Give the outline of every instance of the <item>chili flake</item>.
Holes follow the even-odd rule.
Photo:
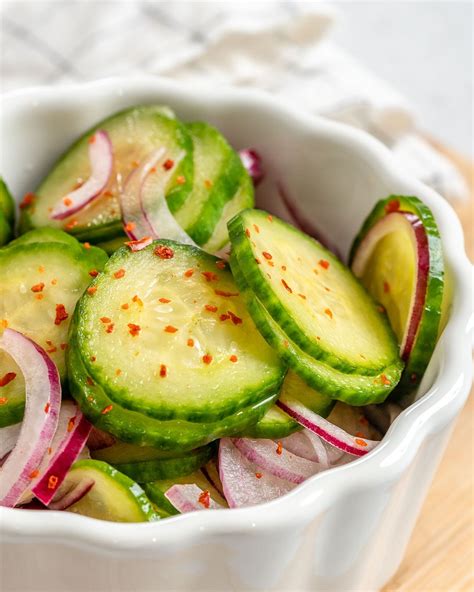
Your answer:
[[[232,363],[236,363],[238,361],[238,357],[235,355],[231,355],[229,358],[229,359]]]
[[[122,372],[120,368],[117,368],[115,372],[116,376],[120,376]]]
[[[69,206],[72,205],[73,202],[72,202],[71,198],[68,197],[64,197],[62,201],[65,206]]]
[[[213,182],[211,180],[207,179],[204,182],[204,186],[208,189],[212,188],[213,184]]]
[[[35,294],[35,298],[38,300],[42,300],[44,297],[45,296],[41,293],[37,293],[39,294]]]
[[[170,259],[174,257],[174,252],[172,248],[162,245],[160,245],[154,249],[154,254],[156,255],[162,259]]]
[[[386,312],[384,307],[381,305],[377,305],[377,309],[380,313],[384,314]]]
[[[56,315],[54,323],[56,325],[60,325],[61,322],[67,319],[69,315],[68,314],[63,304],[57,304],[56,307]]]
[[[418,377],[416,373],[412,373],[410,377],[410,381],[413,383],[416,383],[418,381]]]
[[[216,267],[221,270],[225,270],[227,266],[226,265],[225,261],[219,260],[217,261],[216,262]]]
[[[3,405],[7,403],[8,402],[8,398],[4,397],[0,397],[0,405]]]
[[[218,280],[218,275],[210,271],[204,271],[206,272],[202,272],[202,275],[207,279],[205,280],[209,282]]]
[[[250,230],[247,228],[246,227],[245,233],[248,238],[250,238]]]
[[[229,314],[224,314],[226,313],[222,314],[221,314],[219,318],[221,322],[222,321],[225,321],[231,318]]]
[[[60,346],[61,350],[63,350],[63,351],[67,349],[68,345],[67,343],[61,343]]]
[[[7,328],[8,326],[8,321],[7,319],[4,319],[0,320],[0,326],[4,328]]]
[[[267,218],[269,222],[273,222],[273,216],[269,214],[267,217]]]
[[[192,338],[188,338],[187,342],[187,346],[189,347],[193,347],[194,345],[194,340]]]
[[[287,269],[288,268],[284,265],[282,265],[281,268],[282,271],[286,271]]]
[[[57,347],[53,346],[46,350],[47,353],[53,353],[57,352]]]
[[[170,303],[171,301],[170,299],[162,297],[163,298],[159,298],[159,302],[165,304]]]
[[[210,364],[212,361],[213,360],[212,355],[208,354],[206,354],[202,357],[202,361],[206,364]]]
[[[58,280],[55,278],[51,280],[51,285],[56,285]]]
[[[47,415],[49,412],[50,408],[50,404],[51,403],[47,402],[44,407],[44,411]]]
[[[111,319],[108,317],[101,317],[100,320],[102,323],[107,324],[111,322]]]
[[[354,442],[360,446],[365,447],[367,446],[367,442],[366,441],[359,438],[356,438]]]
[[[290,347],[289,346],[289,342],[288,340],[284,340],[283,342],[283,346],[286,348]]]
[[[95,143],[96,137],[95,139],[95,135],[93,135],[88,138],[88,143],[91,144]]]
[[[40,265],[38,268],[38,272],[41,273],[43,273],[45,270],[44,266]]]
[[[91,247],[90,243],[89,242],[85,242],[84,241],[83,246],[86,249],[90,249]]]
[[[90,359],[91,362],[95,362],[96,360],[96,356],[91,356]]]
[[[44,288],[45,284],[42,282],[39,283],[31,287],[31,291],[35,293],[42,292]]]
[[[19,205],[20,209],[24,209],[30,205],[35,201],[36,197],[34,193],[30,192],[25,194],[22,201]]]
[[[39,470],[38,469],[34,469],[29,475],[30,480],[31,479],[35,479],[39,474]]]
[[[103,194],[105,197],[109,197],[109,198],[113,197],[114,194],[109,190],[105,190]]]
[[[165,332],[170,333],[174,333],[178,331],[178,328],[175,327],[171,325],[167,325],[164,330]]]
[[[183,175],[179,175],[176,179],[177,184],[178,184],[182,185],[186,183],[186,179]]]
[[[256,232],[259,233],[260,233],[260,231],[259,227],[255,224],[253,224],[253,226]]]
[[[128,323],[129,332],[132,336],[136,336],[139,335],[141,329],[140,325],[135,324],[131,323]]]
[[[293,291],[289,286],[285,280],[283,279],[281,279],[281,282],[282,284],[289,293],[292,293]]]
[[[200,494],[198,499],[199,503],[205,507],[207,510],[210,506],[210,495],[208,490],[205,490]]]
[[[227,312],[229,315],[231,319],[233,324],[236,325],[242,324],[243,320],[232,312],[233,311],[228,310]]]
[[[167,159],[163,164],[163,168],[166,170],[170,170],[174,165],[174,160],[170,159]]]
[[[206,304],[204,307],[204,309],[210,312],[217,312],[218,308],[217,306],[213,305]]]
[[[78,225],[78,221],[75,219],[67,223],[65,227],[69,230],[74,228],[74,227]]]
[[[388,282],[386,281],[384,281],[383,284],[383,289],[384,293],[389,293],[390,291],[390,286]]]
[[[184,276],[187,278],[191,277],[194,273],[194,270],[192,269],[188,269],[188,270],[184,272]]]
[[[332,319],[333,318],[333,314],[331,310],[328,308],[327,307],[324,311],[324,312],[328,317]]]
[[[164,378],[165,377],[167,376],[167,369],[166,365],[162,364],[160,366],[160,377]]]
[[[121,309],[126,310],[129,308],[129,304],[127,303],[125,303],[121,305]]]
[[[48,489],[55,489],[57,486],[59,480],[57,476],[53,475],[51,475],[48,480],[48,486],[47,484]]]
[[[71,417],[68,422],[67,431],[70,432],[72,431],[75,425],[76,417]]]
[[[139,295],[134,295],[132,299],[133,302],[138,304],[139,306],[143,306],[143,301],[137,296]]]
[[[261,261],[257,258],[255,258],[255,262],[260,265],[261,263]]]
[[[214,291],[216,295],[224,297],[230,297],[239,296],[239,292],[232,292],[215,289]]]
[[[114,328],[114,323],[110,323],[106,328],[106,332],[110,334],[111,333],[113,332]]]
[[[113,274],[115,279],[119,279],[125,276],[125,270],[122,268],[121,268]]]
[[[304,300],[306,300],[306,296],[304,294],[298,293],[298,296]]]
[[[129,222],[124,225],[124,229],[128,234],[128,232],[132,232],[135,229],[136,225],[134,222]]]
[[[400,208],[400,201],[397,199],[393,199],[395,200],[390,200],[385,206],[385,211],[387,214],[395,212],[399,210]]]
[[[87,376],[86,378],[86,382],[88,386],[94,386],[94,382],[90,376]]]
[[[272,255],[270,253],[266,252],[262,252],[263,257],[268,260],[271,260],[272,259]]]
[[[129,247],[131,251],[135,252],[141,250],[146,247],[152,243],[152,238],[147,236],[137,240],[125,241],[124,244]]]
[[[385,374],[382,374],[380,377],[381,381],[383,385],[387,386],[391,384],[390,380],[387,378]]]
[[[102,409],[101,414],[104,415],[108,414],[113,408],[113,405],[109,404],[111,405],[109,405]]]
[[[258,472],[256,472],[255,475],[257,479],[261,479],[263,475],[262,473]]]
[[[323,269],[328,269],[330,265],[330,263],[326,260],[321,259],[318,263]]]
[[[89,295],[93,295],[97,291],[97,287],[93,286],[91,286],[87,288],[87,292]]]
[[[281,456],[283,448],[282,443],[280,440],[277,444],[276,453]]]

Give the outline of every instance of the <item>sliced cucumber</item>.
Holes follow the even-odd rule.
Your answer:
[[[276,406],[272,406],[258,423],[246,429],[241,435],[242,437],[257,438],[283,438],[300,429],[302,427],[288,415],[282,411]]]
[[[96,249],[92,255],[73,239],[78,246],[72,246],[57,242],[29,243],[0,249],[0,327],[10,327],[25,334],[45,349],[57,366],[62,380],[66,376],[65,359],[65,351],[68,341],[67,337],[69,324],[77,301],[91,280],[89,272],[94,269],[100,272],[107,258],[103,251]],[[15,373],[15,378],[0,388],[0,427],[16,423],[22,420],[25,397],[25,389],[23,377],[19,368],[5,352],[0,352],[0,378],[11,373]]]
[[[13,228],[15,223],[15,203],[11,194],[5,182],[1,176],[0,178],[0,213],[3,213],[7,223]]]
[[[122,233],[122,229],[119,193],[123,184],[132,170],[155,149],[164,146],[171,160],[184,151],[185,155],[171,178],[166,191],[167,197],[175,202],[184,203],[191,191],[193,183],[193,172],[192,141],[184,126],[177,120],[169,117],[169,112],[161,106],[138,106],[117,113],[98,123],[71,146],[55,165],[52,170],[36,190],[33,202],[22,210],[21,230],[48,225],[64,229],[82,239],[92,242],[107,240]],[[100,196],[79,212],[63,221],[52,220],[50,216],[50,209],[78,183],[88,179],[90,172],[88,152],[88,138],[98,129],[105,130],[109,135],[114,150],[114,170],[108,185]]]
[[[82,460],[75,463],[70,470],[58,493],[70,491],[84,480],[91,480],[93,484],[90,490],[79,500],[67,508],[67,511],[97,519],[116,522],[145,522],[158,520],[159,516],[154,510],[152,504],[141,487],[135,482],[106,463],[98,460]]]
[[[437,225],[429,208],[416,197],[391,196],[377,204],[366,220],[351,250],[351,265],[355,274],[371,294],[384,308],[400,344],[400,354],[406,365],[398,391],[411,390],[418,385],[430,360],[437,340],[442,316],[445,279],[442,245]]]
[[[156,241],[137,253],[124,248],[116,252],[93,284],[94,294],[85,293],[78,306],[78,320],[75,337],[88,373],[113,401],[124,407],[162,420],[178,418],[194,421],[217,421],[278,392],[286,369],[260,335],[246,309],[229,271],[218,267],[219,260],[195,248],[170,241]]]
[[[101,387],[90,378],[84,365],[74,338],[77,331],[71,327],[71,338],[67,359],[70,391],[72,395],[90,421],[98,428],[110,433],[122,441],[143,446],[150,446],[180,452],[191,450],[223,437],[240,433],[250,425],[257,423],[276,400],[277,392],[260,402],[242,409],[234,414],[214,423],[197,423],[181,420],[160,421],[139,412],[125,409],[110,399]]]
[[[383,373],[378,376],[373,376],[350,374],[339,371],[307,354],[293,342],[273,319],[245,283],[243,275],[235,260],[231,259],[231,263],[235,279],[248,310],[261,333],[267,341],[275,350],[283,361],[297,374],[301,377],[306,384],[325,396],[343,401],[353,405],[362,405],[383,402],[399,381],[403,364],[398,359],[390,366],[386,367]]]
[[[10,241],[13,236],[13,230],[1,209],[0,210],[0,247],[6,244]]]
[[[231,200],[237,192],[246,172],[237,153],[233,150],[219,131],[206,123],[196,122],[186,126],[193,140],[194,148],[194,183],[191,197],[178,207],[175,199],[168,199],[169,206],[176,219],[197,244],[203,245],[209,241],[222,216],[225,204]]]
[[[108,462],[122,472],[138,482],[144,482],[179,477],[190,473],[205,465],[215,452],[214,446],[208,445],[177,456],[169,452],[149,447],[141,447],[123,443],[118,443],[110,447],[92,452],[92,458]]]
[[[378,374],[398,358],[396,342],[388,324],[377,309],[375,304],[352,274],[335,256],[316,241],[283,221],[257,210],[247,210],[232,219],[229,225],[229,232],[235,257],[248,285],[269,313],[285,332],[303,351],[341,371],[372,375]]]

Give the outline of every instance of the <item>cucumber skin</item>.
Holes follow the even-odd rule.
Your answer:
[[[288,416],[290,421],[284,422],[265,422],[265,417],[253,426],[251,426],[244,430],[239,436],[247,438],[256,438],[273,439],[286,437],[297,431],[301,430],[302,426]]]
[[[219,421],[231,416],[242,408],[236,400],[218,409],[209,404],[197,411],[180,414],[171,409],[163,410],[150,407],[141,402],[137,402],[130,398],[122,397],[122,391],[113,391],[107,384],[107,378],[89,361],[88,357],[82,356],[84,366],[90,377],[100,384],[105,384],[104,391],[111,401],[130,411],[142,411],[149,416],[161,421],[165,421],[174,419],[200,423]],[[255,404],[260,400],[266,399],[279,391],[287,369],[281,364],[277,371],[275,368],[274,376],[270,378],[256,390],[247,388],[239,400],[245,400],[243,409]],[[196,255],[201,259],[208,262],[211,269],[215,269],[215,263],[220,259],[197,248],[186,245],[182,245],[173,241],[162,239],[154,242],[140,252],[153,251],[159,245],[171,247],[176,254],[180,249]],[[85,294],[78,302],[76,308],[78,321],[75,325],[77,334],[81,339],[76,340],[87,344],[87,334],[82,334],[82,324],[80,320],[82,316],[87,316],[87,308],[91,303],[89,296]],[[111,267],[116,265],[117,260],[123,257],[131,257],[136,256],[127,247],[115,252],[110,261]],[[97,285],[98,277],[91,285]],[[104,270],[105,275],[107,271],[107,265]]]
[[[127,491],[127,495],[135,501],[139,507],[145,522],[155,521],[160,518],[153,508],[153,504],[141,487],[134,481],[104,461],[85,459],[74,462],[70,470],[72,472],[75,470],[86,470],[99,471],[118,483],[123,489]]]
[[[13,198],[3,178],[0,176],[0,216],[2,212],[9,226],[13,229],[15,222],[15,203]]]
[[[191,451],[185,456],[173,458],[165,458],[136,462],[115,463],[111,462],[110,464],[123,473],[136,481],[141,483],[184,476],[199,469],[209,461],[215,453],[215,448],[210,445]]]
[[[339,371],[361,375],[374,376],[381,373],[387,365],[395,363],[398,358],[398,353],[395,336],[386,318],[376,310],[376,304],[354,275],[354,279],[370,300],[381,322],[385,326],[392,351],[392,358],[387,360],[385,365],[379,367],[363,365],[358,366],[343,359],[333,352],[323,349],[305,334],[300,329],[293,320],[291,312],[282,306],[276,294],[263,276],[256,261],[250,245],[250,240],[246,235],[246,227],[245,218],[248,214],[253,217],[252,223],[258,223],[258,217],[267,219],[268,213],[261,210],[252,209],[243,211],[228,222],[229,235],[235,260],[241,270],[246,283],[252,291],[265,299],[262,304],[275,321],[279,324],[291,340],[303,351],[317,360],[327,364]],[[274,223],[278,224],[287,228],[299,238],[304,238],[306,241],[317,245],[331,265],[352,275],[351,271],[331,252],[314,239],[308,236],[289,224],[273,216]]]
[[[0,212],[0,247],[1,247],[9,242],[13,236],[13,231],[9,223],[1,210]]]
[[[194,423],[181,420],[163,421],[157,420],[135,411],[128,410],[113,402],[97,384],[91,385],[87,383],[87,374],[74,337],[75,330],[73,326],[77,323],[78,306],[70,328],[70,342],[66,358],[70,392],[88,419],[97,427],[109,432],[121,441],[144,446],[151,446],[165,450],[183,452],[191,450],[209,443],[221,437],[235,435],[250,425],[257,423],[279,396],[274,394],[257,404],[244,409],[234,415],[213,423]],[[112,410],[105,414],[101,412],[112,404]]]
[[[232,254],[230,261],[235,280],[249,312],[262,335],[283,361],[304,381],[312,388],[331,398],[356,406],[366,405],[370,403],[383,403],[400,379],[403,365],[399,358],[393,365],[386,368],[384,373],[391,384],[387,386],[378,382],[374,382],[374,377],[362,375],[347,374],[343,376],[341,372],[330,367],[326,368],[334,375],[329,381],[318,373],[318,366],[325,366],[322,362],[312,358],[302,350],[280,330],[280,335],[274,331],[266,318],[267,312],[248,286],[235,258]],[[345,386],[338,379],[338,374],[345,379]],[[353,380],[355,384],[347,386]]]
[[[180,514],[178,510],[172,505],[161,490],[158,485],[153,482],[143,483],[142,486],[146,494],[152,503],[155,507],[155,511],[159,514],[161,518],[165,518],[174,516]]]
[[[115,118],[125,116],[137,110],[155,112],[157,116],[166,118],[175,121],[178,127],[180,138],[185,146],[188,157],[184,158],[177,169],[174,176],[183,175],[187,181],[183,184],[175,186],[166,197],[171,200],[169,207],[173,213],[184,203],[191,193],[193,176],[192,141],[187,132],[184,125],[174,118],[173,113],[166,106],[145,105],[147,106],[135,106],[124,109],[111,115],[97,123],[84,133],[63,152],[51,167],[50,172],[41,182],[35,191],[35,195],[39,194],[43,186],[48,180],[51,173],[57,167],[82,143],[87,143],[87,137]],[[116,220],[111,220],[109,223],[85,227],[77,226],[70,233],[80,240],[85,240],[94,243],[112,239],[123,232],[121,216],[118,216]],[[31,214],[35,204],[31,204],[20,210],[19,233],[21,234],[36,227],[31,218]]]
[[[390,201],[398,200],[400,204],[399,210],[415,214],[422,221],[428,241],[430,264],[424,309],[413,347],[408,359],[400,381],[391,398],[396,400],[417,388],[429,363],[438,339],[443,306],[443,301],[445,282],[445,269],[441,237],[434,217],[427,205],[415,196],[404,196],[393,195],[379,201],[365,220],[351,247],[349,258],[349,265],[352,265],[355,254],[367,232],[382,218],[387,215],[386,207]]]

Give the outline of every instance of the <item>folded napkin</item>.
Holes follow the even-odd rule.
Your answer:
[[[332,43],[330,31],[339,13],[330,5],[302,2],[124,2],[84,2],[24,1],[2,3],[2,92],[28,85],[64,83],[120,74],[158,74],[197,84],[247,86],[256,87],[286,99],[299,108],[362,128],[382,140],[392,151],[404,168],[450,199],[468,198],[468,190],[464,179],[450,161],[433,149],[417,132],[415,115],[405,98]]]

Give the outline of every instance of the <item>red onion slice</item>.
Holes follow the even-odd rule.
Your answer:
[[[215,460],[211,459],[201,470],[210,483],[218,492],[222,497],[225,497],[221,481],[220,479],[218,466]]]
[[[265,439],[235,438],[233,443],[248,461],[257,465],[272,475],[284,480],[297,484],[301,483],[321,470],[322,466],[318,463],[295,455],[283,448],[282,443],[276,444],[273,440]]]
[[[255,187],[263,180],[264,176],[264,172],[262,166],[262,159],[259,153],[255,150],[248,148],[250,149],[243,149],[239,151],[239,155],[243,165],[247,171],[252,180]]]
[[[44,350],[31,340],[17,331],[6,328],[0,338],[0,348],[7,352],[16,362],[25,376],[26,404],[23,422],[17,442],[1,469],[0,490],[0,506],[14,507],[31,484],[31,480],[37,476],[36,472],[50,445],[57,427],[61,398],[61,387],[57,368]]]
[[[277,405],[291,417],[303,426],[318,435],[324,440],[335,447],[343,451],[356,456],[363,456],[375,448],[380,442],[351,435],[310,410],[294,399],[284,397],[286,399],[277,401]]]
[[[113,148],[107,132],[103,130],[98,130],[94,135],[89,138],[89,158],[91,170],[91,174],[88,180],[77,189],[69,193],[60,200],[53,209],[50,218],[61,220],[70,216],[83,208],[100,195],[107,185],[113,170]]]
[[[321,439],[315,434],[306,429],[300,432],[296,432],[291,435],[281,439],[282,446],[288,451],[297,456],[301,457],[310,461],[319,463],[322,468],[328,468],[331,463],[330,462],[327,448]],[[338,458],[343,454],[341,451],[337,450]]]
[[[21,423],[7,426],[0,429],[0,465],[5,456],[13,449],[18,439],[21,429]]]
[[[43,504],[48,505],[65,478],[69,469],[82,452],[88,438],[92,426],[74,403],[65,401],[62,405],[57,429],[50,448],[51,454],[46,455],[39,469],[40,474],[32,490],[34,494]]]
[[[210,496],[209,491],[204,491],[195,484],[176,484],[167,490],[164,495],[180,513],[184,513],[209,509],[223,509],[223,506],[214,501]]]
[[[229,438],[221,438],[219,445],[219,472],[226,500],[231,508],[255,505],[276,499],[292,490],[297,485],[281,479],[270,474],[246,459]]]
[[[55,496],[48,506],[50,510],[65,510],[85,496],[92,488],[95,484],[95,481],[91,478],[85,478],[73,484],[72,487],[64,487],[64,485],[57,491]]]

